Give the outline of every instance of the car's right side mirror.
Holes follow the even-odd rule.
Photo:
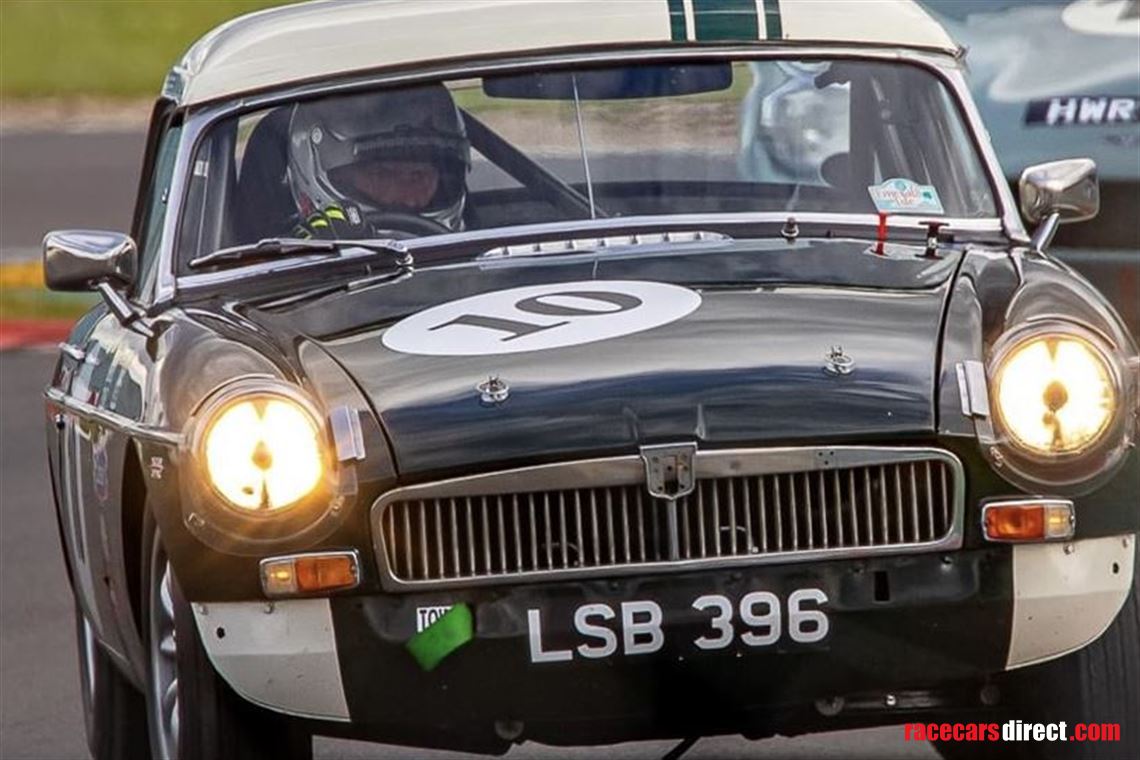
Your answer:
[[[1029,223],[1039,225],[1032,238],[1033,249],[1041,252],[1049,245],[1060,223],[1085,221],[1094,218],[1099,210],[1100,200],[1096,165],[1093,160],[1084,158],[1057,161],[1031,166],[1024,170],[1019,181],[1020,206],[1023,215]]]

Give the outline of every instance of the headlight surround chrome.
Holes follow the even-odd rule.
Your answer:
[[[987,368],[990,400],[998,440],[997,465],[1031,483],[1062,487],[1085,483],[1108,471],[1123,455],[1130,440],[1128,375],[1123,357],[1102,335],[1080,325],[1060,320],[1044,320],[1027,323],[1008,331],[994,345]]]

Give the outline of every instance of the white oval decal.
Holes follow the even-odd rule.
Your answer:
[[[441,356],[471,356],[516,353],[573,346],[632,334],[673,322],[693,312],[701,303],[701,296],[693,290],[675,285],[641,281],[610,280],[569,282],[523,287],[481,294],[436,306],[401,320],[383,335],[383,344],[392,350],[411,354]]]

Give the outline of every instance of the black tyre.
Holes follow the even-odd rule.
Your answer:
[[[202,646],[189,603],[184,599],[168,562],[161,537],[148,513],[144,530],[146,553],[144,557],[143,580],[148,657],[146,711],[152,757],[167,760],[248,760],[255,758],[308,760],[312,755],[312,737],[287,717],[259,708],[237,695],[216,672]]]
[[[1140,571],[1140,547],[1137,547],[1137,559],[1131,591],[1116,619],[1106,632],[1091,644],[1065,657],[1015,672],[1006,690],[1004,718],[1043,723],[1065,722],[1070,737],[1075,724],[1119,724],[1120,741],[1040,743],[938,744],[941,754],[949,760],[968,757],[978,760],[986,757],[1082,760],[1135,760],[1140,757],[1140,581],[1135,577]]]
[[[76,626],[82,706],[89,750],[95,760],[142,760],[149,757],[149,746],[145,723],[145,704],[143,696],[118,669],[96,641],[91,626],[77,604],[76,609]]]

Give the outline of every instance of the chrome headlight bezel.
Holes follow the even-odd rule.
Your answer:
[[[189,531],[208,544],[229,553],[258,555],[274,547],[303,539],[315,540],[331,532],[341,520],[345,498],[339,490],[339,472],[333,451],[327,415],[322,412],[321,407],[296,385],[274,377],[257,375],[237,378],[227,382],[206,395],[188,421],[183,439],[182,457],[187,464],[182,503],[184,523]],[[317,485],[308,493],[286,506],[271,510],[252,510],[236,505],[219,490],[208,472],[205,455],[206,437],[212,424],[224,410],[242,401],[268,397],[286,400],[301,408],[316,426],[320,449],[322,473]]]
[[[1130,401],[1134,393],[1126,361],[1119,350],[1101,333],[1080,324],[1060,319],[1050,318],[1031,321],[1008,330],[992,346],[986,368],[996,443],[986,452],[997,468],[1017,484],[1062,488],[1096,485],[1101,476],[1109,474],[1124,457],[1132,440],[1132,419]],[[1073,451],[1045,452],[1023,443],[1011,430],[1004,416],[998,386],[1003,369],[1010,358],[1029,344],[1050,337],[1079,341],[1101,361],[1112,389],[1114,405],[1111,417],[1096,437]]]

